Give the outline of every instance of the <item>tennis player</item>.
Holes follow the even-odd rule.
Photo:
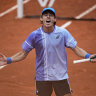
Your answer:
[[[14,55],[11,57],[6,57],[5,55],[1,54],[0,62],[0,66],[12,63],[13,62],[17,62],[22,60],[25,59],[28,54],[31,50],[35,48],[36,52],[36,94],[39,96],[51,96],[53,89],[54,89],[56,96],[71,96],[71,93],[72,91],[69,84],[67,69],[67,59],[66,48],[70,48],[74,53],[83,58],[89,58],[95,56],[96,54],[91,55],[84,50],[77,46],[77,42],[73,37],[66,29],[56,26],[56,13],[54,9],[52,8],[44,8],[41,14],[40,20],[42,24],[42,26],[38,29],[32,32],[22,45],[22,50],[18,53]],[[93,61],[91,62],[96,62],[96,58],[95,58],[91,60]]]

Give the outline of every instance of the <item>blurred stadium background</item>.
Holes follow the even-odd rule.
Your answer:
[[[57,17],[57,26],[61,26],[65,24],[70,21],[72,21],[70,25],[66,27],[75,38],[78,42],[78,46],[79,46],[87,51],[92,54],[92,53],[96,53],[96,0],[45,0],[41,0],[42,3],[40,5],[40,0],[31,0],[23,6],[24,8],[24,18],[20,19],[17,18],[17,9],[15,8],[14,10],[3,16],[1,16],[1,12],[2,13],[16,5],[17,5],[17,0],[0,0],[0,53],[2,53],[6,55],[6,56],[10,56],[21,50],[21,46],[24,41],[32,31],[36,30],[37,28],[41,26],[39,18],[40,14],[41,16],[42,9],[49,6],[53,7],[56,11]],[[23,61],[11,64],[7,66],[2,69],[0,69],[0,96],[35,96],[35,50],[33,50],[33,51],[29,53],[28,57]],[[73,64],[73,60],[77,59],[81,59],[80,58],[73,54],[72,50],[67,49],[68,57],[68,67],[69,79],[71,87],[73,91],[73,96],[96,96],[96,64],[93,64],[89,62],[82,63],[75,65]],[[94,10],[93,10],[78,20],[75,17],[79,15],[83,12],[84,12],[90,8],[93,8],[91,7],[95,6]],[[51,6],[49,2],[53,2],[53,4]],[[54,94],[54,92],[52,96],[56,96]],[[25,3],[26,0],[24,0]]]

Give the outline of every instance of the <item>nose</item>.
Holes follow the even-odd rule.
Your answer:
[[[50,17],[50,14],[48,14],[47,17]]]

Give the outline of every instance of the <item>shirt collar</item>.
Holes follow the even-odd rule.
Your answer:
[[[44,32],[43,27],[42,25],[40,28],[42,34],[45,33],[47,34],[47,32]],[[56,32],[56,26],[54,26],[54,30],[51,32],[50,33]]]

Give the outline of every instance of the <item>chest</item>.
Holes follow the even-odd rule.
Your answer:
[[[62,34],[58,33],[54,33],[46,34],[48,33],[44,33],[40,35],[38,35],[35,39],[35,46],[44,47],[46,46],[49,47],[47,46],[51,47],[49,46],[56,47],[63,45],[64,47],[64,36]]]

